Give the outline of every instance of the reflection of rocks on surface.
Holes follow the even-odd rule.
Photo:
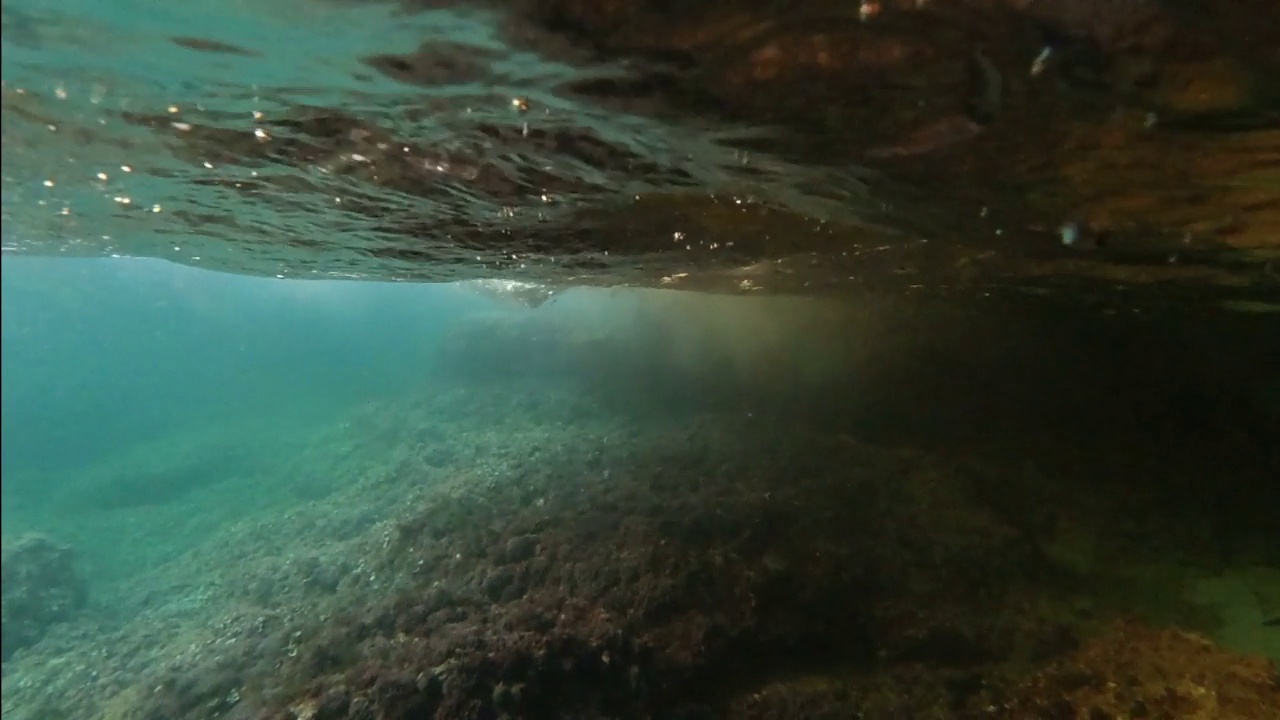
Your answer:
[[[86,601],[86,583],[73,567],[73,550],[44,536],[30,535],[13,542],[5,541],[3,547],[2,586],[3,607],[2,654],[6,661],[18,650],[36,643],[51,625],[71,619]]]
[[[172,259],[258,273],[444,280],[495,277],[566,283],[655,285],[687,272],[686,285],[726,289],[723,275],[745,265],[796,261],[794,283],[770,282],[746,287],[805,292],[881,283],[895,290],[1008,278],[1043,288],[1062,276],[1137,284],[1169,279],[1193,290],[1257,283],[1260,255],[1274,252],[1280,213],[1273,197],[1279,31],[1254,19],[1275,12],[1269,1],[1207,2],[1194,14],[1174,2],[1038,0],[806,2],[780,13],[777,3],[745,0],[716,4],[558,0],[468,4],[404,1],[416,30],[396,47],[356,48],[327,60],[351,88],[318,95],[286,87],[254,87],[254,118],[230,79],[203,63],[186,82],[208,94],[192,97],[115,96],[85,115],[49,93],[41,70],[27,87],[5,78],[6,185],[14,207],[30,208],[31,242],[63,243],[65,237],[137,238],[137,246],[110,249],[148,255],[172,246],[145,233],[185,237]],[[129,144],[133,176],[163,183],[106,216],[94,217],[98,205],[37,182],[83,176],[82,168],[118,166],[119,123],[148,140]],[[1107,248],[1084,263],[1057,247],[1047,229],[1074,217],[1108,230]],[[151,41],[307,71],[308,58],[188,37],[184,34]],[[891,267],[869,267],[848,257],[862,244],[894,249]],[[124,197],[129,184],[113,175],[108,197]],[[489,35],[482,46],[458,38]],[[51,169],[49,157],[76,160]],[[145,210],[162,196],[164,213]]]

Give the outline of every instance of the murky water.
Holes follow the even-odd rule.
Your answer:
[[[840,718],[1267,717],[1280,710],[1280,107],[1280,11],[1271,0],[889,0],[688,4],[523,0],[515,3],[232,1],[209,6],[5,0],[3,15],[4,712],[16,718],[823,717]]]

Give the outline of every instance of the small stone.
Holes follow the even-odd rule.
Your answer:
[[[539,543],[537,536],[533,535],[522,535],[509,539],[506,544],[504,555],[506,562],[512,563],[521,562],[530,559],[536,554]]]

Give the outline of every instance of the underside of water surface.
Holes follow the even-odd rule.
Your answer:
[[[1280,718],[1280,77],[1280,9],[1271,0],[1022,0],[350,2],[303,0],[176,5],[5,0],[3,11],[3,654],[3,715],[16,720],[377,720],[505,718],[1224,718]]]
[[[22,216],[27,233],[10,240],[14,252],[142,255],[267,276],[446,280],[500,277],[557,284],[632,285],[817,294],[866,287],[885,290],[1031,287],[1102,293],[1116,285],[1246,301],[1275,287],[1280,89],[1280,39],[1271,2],[1097,2],[990,0],[855,2],[600,3],[557,0],[493,3],[228,2],[200,11],[141,2],[84,5],[18,0],[4,6],[4,217]]]

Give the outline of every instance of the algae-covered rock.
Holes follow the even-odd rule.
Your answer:
[[[1084,642],[1077,651],[1061,659],[1011,689],[1006,696],[988,704],[990,718],[1177,718],[1181,720],[1239,720],[1280,717],[1280,675],[1274,662],[1260,657],[1244,657],[1221,649],[1203,637],[1174,629],[1157,629],[1131,622],[1119,622],[1102,635]]]
[[[7,662],[18,649],[36,644],[51,625],[68,620],[83,606],[87,595],[85,579],[75,570],[72,549],[41,535],[28,535],[12,542],[4,541],[2,557],[2,631],[2,658]]]

